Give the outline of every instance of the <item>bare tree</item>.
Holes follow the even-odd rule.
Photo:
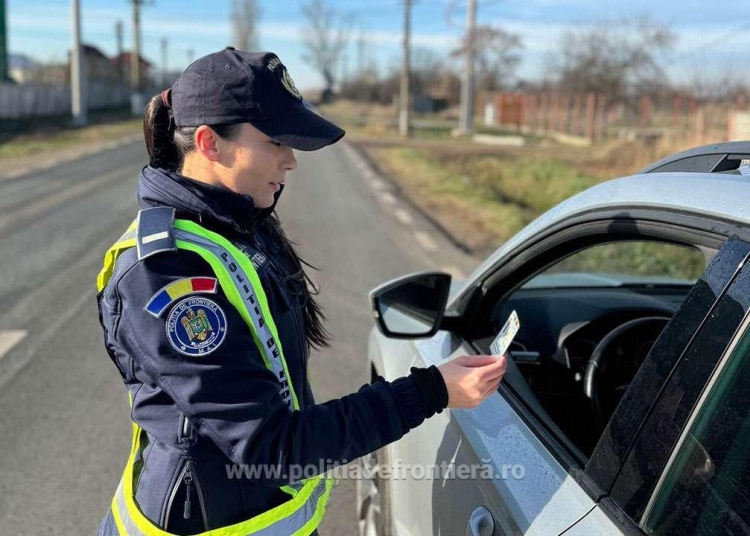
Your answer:
[[[743,79],[742,72],[727,67],[723,72],[715,70],[708,71],[696,65],[691,70],[687,76],[687,81],[682,86],[683,91],[700,99],[711,101],[732,100],[736,98],[747,103],[747,97],[750,93],[750,87]]]
[[[625,101],[630,92],[656,91],[667,85],[667,79],[657,58],[659,54],[669,50],[673,44],[676,36],[667,28],[655,25],[643,18],[613,24],[600,24],[595,28],[567,32],[562,38],[560,54],[554,62],[553,67],[558,72],[560,89],[573,92],[597,92],[608,96],[611,101]]]
[[[256,0],[232,0],[232,6],[231,21],[234,46],[240,50],[251,51],[259,50],[259,38],[257,28],[257,23],[261,12]]]
[[[445,60],[432,50],[428,48],[420,47],[413,47],[411,54],[411,64],[412,92],[415,94],[421,94],[427,92],[436,82],[440,77],[445,68]]]
[[[307,51],[303,56],[304,60],[310,62],[323,78],[325,83],[324,100],[328,99],[333,93],[333,89],[337,79],[338,63],[348,43],[349,36],[348,23],[350,18],[340,14],[325,0],[308,0],[302,3],[302,11],[308,25],[303,35],[303,43]]]
[[[523,47],[521,36],[506,31],[498,27],[490,25],[477,25],[474,31],[475,66],[477,79],[477,88],[484,90],[496,90],[510,87],[515,77],[515,71],[521,59],[519,52]],[[465,36],[461,47],[451,52],[452,57],[464,57],[467,44]]]

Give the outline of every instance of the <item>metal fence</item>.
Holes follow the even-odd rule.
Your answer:
[[[71,89],[69,85],[32,85],[28,84],[20,85],[0,83],[0,119],[18,119],[36,117],[65,115],[71,113]],[[121,85],[108,83],[95,82],[86,84],[85,95],[88,109],[92,110],[116,107],[130,104],[130,88]]]

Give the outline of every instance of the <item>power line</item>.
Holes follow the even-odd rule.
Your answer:
[[[750,28],[750,21],[748,21],[721,35],[706,41],[687,50],[671,57],[666,60],[669,63],[683,60],[688,57],[718,44],[724,44],[729,40],[737,38],[740,31],[745,29]]]

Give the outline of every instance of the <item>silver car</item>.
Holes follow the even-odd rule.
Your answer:
[[[693,149],[655,163],[636,175],[606,182],[573,197],[543,215],[494,253],[466,280],[458,283],[443,273],[416,274],[392,281],[371,292],[376,325],[369,338],[368,373],[390,379],[408,374],[411,366],[439,365],[459,355],[484,354],[512,311],[520,317],[520,329],[509,349],[511,360],[499,390],[474,410],[445,410],[377,453],[363,459],[363,479],[357,483],[360,530],[362,535],[581,535],[636,534],[681,535],[750,534],[750,304],[750,165],[750,143],[734,142]]]

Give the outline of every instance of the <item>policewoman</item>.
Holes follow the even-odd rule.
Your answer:
[[[324,473],[311,475],[308,468],[353,460],[393,442],[444,407],[473,407],[496,389],[505,368],[504,360],[489,356],[464,357],[437,368],[413,369],[411,375],[388,382],[381,379],[344,398],[316,405],[307,378],[309,349],[326,346],[328,337],[312,283],[273,211],[285,186],[285,173],[298,167],[293,150],[318,150],[341,139],[345,132],[306,108],[287,70],[274,53],[245,53],[229,47],[193,62],[168,90],[150,100],[144,113],[144,135],[151,163],[141,171],[137,196],[141,208],[132,224],[107,252],[98,281],[98,301],[106,348],[126,385],[132,410],[133,432],[131,453],[110,507],[99,527],[98,535],[180,535],[209,533],[214,536],[315,534],[322,519],[333,482]],[[241,467],[260,469],[249,476],[234,472]]]

